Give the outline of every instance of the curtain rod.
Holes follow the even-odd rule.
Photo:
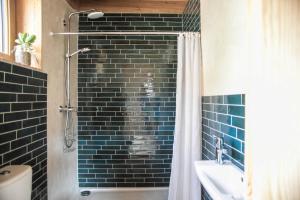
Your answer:
[[[175,32],[55,32],[50,32],[51,37],[52,36],[59,35],[179,35],[181,33],[186,33],[184,32],[177,32],[173,31]]]

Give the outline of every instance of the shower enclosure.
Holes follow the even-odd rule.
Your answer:
[[[80,188],[93,190],[109,188],[115,190],[125,190],[130,191],[134,188],[142,188],[142,190],[157,190],[153,194],[149,193],[148,197],[157,194],[165,199],[168,191],[160,192],[161,188],[169,187],[173,144],[173,136],[175,121],[176,99],[177,44],[177,36],[182,28],[182,20],[181,15],[173,14],[106,14],[102,18],[90,19],[87,14],[80,14],[79,27],[79,33],[53,33],[53,35],[78,35],[78,49],[88,48],[90,51],[78,55],[78,105],[77,109],[78,117],[78,179]]]
[[[112,27],[116,30],[124,31],[130,27],[138,29],[140,24],[147,25],[148,16],[138,15],[108,15],[95,21],[89,20],[85,15],[81,15],[79,30],[84,32],[95,31],[106,31],[95,35],[85,34],[78,37],[79,48],[86,47],[92,49],[89,53],[79,55],[78,64],[78,157],[79,183],[80,187],[112,187],[116,188],[125,187],[168,187],[171,167],[173,136],[175,116],[176,75],[177,59],[177,32],[172,33],[122,32],[107,33]],[[176,24],[175,20],[182,20],[176,15],[168,18]],[[156,16],[155,20],[167,20],[167,17]],[[140,20],[144,20],[141,24]]]

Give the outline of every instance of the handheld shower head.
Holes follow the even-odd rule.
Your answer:
[[[80,53],[83,53],[91,51],[91,49],[89,48],[82,48],[81,50],[80,48]]]
[[[67,55],[67,57],[71,57],[79,53],[85,53],[91,51],[91,49],[89,48],[83,48],[81,49],[80,49],[69,55]]]

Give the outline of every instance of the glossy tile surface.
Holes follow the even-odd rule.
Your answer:
[[[85,54],[79,55],[78,64],[78,136],[79,140],[78,155],[79,183],[80,187],[155,187],[168,186],[169,182],[172,152],[174,124],[175,124],[177,48],[177,37],[164,35],[118,35],[116,36],[83,36],[79,38],[79,48],[88,47],[93,50]],[[136,14],[108,14],[98,20],[88,20],[85,15],[80,18],[80,31],[107,30],[150,30],[154,31],[163,30],[173,31],[181,28],[181,15],[159,14],[144,15]]]
[[[202,134],[203,142],[202,155],[204,159],[215,159],[215,149],[214,145],[213,136],[218,136],[224,138],[224,148],[228,149],[228,154],[226,158],[231,160],[237,166],[242,169],[244,168],[244,158],[245,136],[245,107],[244,103],[245,95],[241,94],[234,95],[228,95],[210,96],[206,96],[202,98],[202,105],[203,109],[202,114],[203,119],[202,122]]]

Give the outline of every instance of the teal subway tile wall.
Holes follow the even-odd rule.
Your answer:
[[[244,142],[245,134],[245,94],[237,94],[235,95],[207,96],[202,97],[202,154],[203,159],[211,160],[216,158],[215,155],[215,148],[213,140],[213,136],[218,136],[224,138],[224,148],[228,150],[228,155],[225,155],[226,159],[230,160],[237,166],[242,169],[244,169],[244,154],[245,140]]]
[[[79,48],[88,47],[93,50],[87,53],[79,55],[78,62],[78,166],[79,187],[155,187],[168,186],[171,168],[173,141],[173,134],[175,122],[177,55],[177,37],[165,35],[144,35],[89,36],[79,36]],[[182,31],[182,16],[175,14],[105,14],[105,16],[96,20],[89,20],[85,14],[80,16],[80,31]]]

